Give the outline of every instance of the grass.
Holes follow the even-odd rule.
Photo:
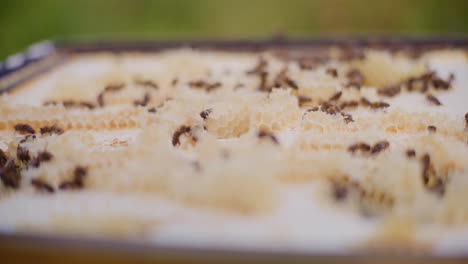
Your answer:
[[[193,39],[207,38],[228,39],[251,38],[263,38],[278,33],[283,33],[293,37],[304,37],[330,35],[443,35],[452,34],[463,35],[468,32],[468,1],[460,0],[427,0],[423,1],[393,0],[273,0],[164,0],[157,1],[143,0],[108,0],[104,1],[90,0],[3,0],[0,9],[0,61],[8,55],[20,51],[31,44],[44,39],[65,38],[73,36],[109,36],[141,38],[172,39],[188,38]]]

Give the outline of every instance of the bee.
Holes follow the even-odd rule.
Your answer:
[[[5,164],[3,168],[0,168],[0,178],[5,186],[10,188],[17,189],[20,187],[21,179],[21,175],[19,172],[19,167],[15,164],[14,160],[8,160]]]
[[[148,109],[148,112],[151,113],[156,113],[157,111],[158,110],[154,107],[152,107]]]
[[[62,103],[62,104],[65,108],[69,108],[74,107],[78,104],[75,101],[71,100],[64,100]]]
[[[267,131],[262,130],[260,131],[259,131],[257,135],[259,139],[260,138],[268,138],[275,144],[279,144],[279,142],[275,135],[274,135],[271,133]]]
[[[212,109],[208,109],[203,111],[200,113],[200,116],[205,120],[207,119],[209,115],[212,111]]]
[[[180,145],[180,136],[184,134],[188,134],[191,132],[191,128],[192,127],[183,125],[184,126],[179,127],[174,133],[172,139],[172,145],[175,146]]]
[[[361,97],[360,102],[362,105],[367,106],[371,106],[372,104],[367,98],[363,97]]]
[[[353,119],[351,114],[349,114],[341,112],[341,116],[342,115],[345,122],[347,123],[354,122],[354,119]]]
[[[81,107],[86,108],[91,110],[95,108],[95,105],[94,104],[89,102],[82,101],[78,103],[78,106]]]
[[[95,106],[94,104],[90,102],[82,101],[77,102],[72,100],[66,100],[62,102],[63,106],[68,109],[69,108],[87,108],[91,110],[95,108]]]
[[[7,162],[8,158],[7,156],[1,148],[0,150],[0,170]]]
[[[424,186],[430,190],[438,193],[441,195],[443,195],[445,191],[445,184],[442,179],[438,176],[434,167],[431,161],[430,154],[426,153],[422,156],[421,160],[422,168],[423,168],[422,175]]]
[[[412,158],[416,156],[416,154],[415,150],[411,149],[409,149],[406,151],[406,155],[408,158]]]
[[[371,150],[371,146],[363,142],[358,142],[348,147],[348,151],[349,151],[354,154],[358,150],[362,152],[369,152]]]
[[[72,189],[80,189],[84,187],[84,180],[88,173],[88,169],[86,167],[80,166],[76,166],[73,172],[73,179],[70,181],[66,181],[62,182],[59,186],[59,189],[63,190]]]
[[[305,96],[303,96],[299,95],[298,98],[298,103],[300,107],[301,107],[306,104],[312,101],[312,98]]]
[[[106,93],[102,92],[98,94],[97,98],[97,102],[100,107],[103,107],[104,105],[104,94]]]
[[[310,58],[308,57],[300,57],[297,62],[299,67],[303,70],[310,70],[314,69],[318,66],[325,63],[329,60],[329,58],[315,57]]]
[[[26,163],[30,161],[31,157],[30,158],[29,150],[24,147],[23,147],[20,145],[17,146],[17,151],[16,155],[18,160],[19,160]]]
[[[450,77],[448,81],[447,81],[440,78],[436,76],[434,76],[432,80],[432,85],[437,89],[441,89],[446,90],[450,88],[451,84],[452,77],[451,79]]]
[[[267,66],[267,62],[263,57],[259,57],[257,65],[251,70],[247,71],[246,74],[250,74],[252,75],[256,74],[260,74],[265,71],[265,69]]]
[[[468,130],[468,113],[465,113],[465,126]]]
[[[267,85],[268,72],[264,71],[259,74],[260,78],[259,90],[262,91],[270,92],[272,89],[273,88]]]
[[[195,80],[197,81],[192,81],[188,83],[190,87],[195,88],[205,88],[209,85],[206,81],[202,80]]]
[[[360,71],[356,69],[353,69],[349,71],[346,76],[347,77],[349,81],[347,85],[345,86],[350,87],[356,87],[358,90],[361,87],[364,81],[364,77]]]
[[[332,103],[326,102],[324,102],[321,106],[320,110],[328,114],[333,115],[340,112],[341,109],[340,109],[338,105]]]
[[[217,82],[209,84],[206,88],[206,92],[209,92],[222,86],[223,85],[219,82]]]
[[[386,108],[390,106],[391,105],[387,103],[382,101],[378,101],[380,102],[374,102],[371,104],[371,108],[375,109],[382,108]]]
[[[88,169],[86,167],[78,166],[74,169],[73,176],[74,174],[74,182],[75,182],[81,187],[83,187],[84,183],[84,180],[88,173]]]
[[[328,68],[326,71],[326,73],[330,75],[335,78],[338,77],[338,73],[337,69],[333,68]]]
[[[348,107],[353,108],[358,106],[359,105],[358,101],[352,100],[350,101],[346,101],[342,103],[341,102],[340,109],[344,109]]]
[[[318,106],[314,106],[314,107],[307,110],[307,112],[315,112],[319,110],[319,107]]]
[[[65,181],[61,183],[60,182],[59,189],[62,190],[70,190],[79,189],[79,188],[76,184],[75,182],[71,181]]]
[[[149,93],[148,92],[144,95],[143,99],[139,100],[135,100],[134,103],[135,106],[143,106],[143,107],[147,105],[149,102],[151,98]]]
[[[427,128],[427,130],[431,133],[435,133],[437,131],[437,127],[432,125],[429,125]]]
[[[274,87],[280,87],[284,86],[289,87],[296,90],[298,89],[298,85],[297,84],[294,80],[287,76],[287,72],[288,70],[289,69],[285,68],[279,72],[274,81]]]
[[[431,77],[432,79],[433,72],[428,72],[430,73],[426,73],[421,76],[417,77],[413,77],[409,78],[406,84],[407,87],[409,91],[413,91],[413,90],[422,92],[426,92],[429,88],[429,84]]]
[[[400,93],[401,91],[401,85],[391,85],[389,86],[383,87],[382,89],[377,92],[381,95],[392,97]]]
[[[30,125],[26,124],[16,124],[14,127],[15,131],[19,132],[21,134],[35,134],[35,131]]]
[[[143,87],[148,87],[154,89],[159,89],[158,84],[151,80],[141,80],[137,79],[136,81],[135,79],[135,83],[138,85],[145,86]]]
[[[22,139],[19,141],[20,144],[26,142],[30,139],[34,140],[35,138],[36,140],[36,136],[34,135],[28,134],[30,135],[27,135]]]
[[[427,94],[426,97],[427,100],[431,103],[438,106],[442,105],[442,104],[439,100],[439,99],[435,97],[435,96],[431,94]]]
[[[342,201],[346,199],[349,193],[349,191],[346,185],[345,184],[341,184],[334,182],[332,184],[332,194],[335,201]]]
[[[295,81],[292,79],[288,77],[285,78],[285,83],[291,88],[295,90],[297,90],[299,88],[296,82],[297,81]]]
[[[63,134],[64,130],[56,125],[51,125],[53,126],[47,126],[40,128],[40,131],[41,135],[48,134],[56,134],[60,135]]]
[[[347,88],[351,88],[353,87],[359,90],[361,89],[361,84],[356,82],[350,82],[346,84],[345,87]]]
[[[329,100],[330,101],[334,101],[338,100],[341,96],[342,95],[342,91],[338,91],[340,92],[336,92]]]
[[[47,162],[51,160],[52,160],[53,156],[50,152],[44,151],[38,153],[37,157],[31,160],[30,164],[32,167],[36,167],[36,168],[40,166],[41,162]]]
[[[58,104],[58,102],[54,100],[48,100],[44,102],[43,105],[43,106],[56,105]]]
[[[121,83],[117,84],[111,84],[107,85],[104,89],[104,92],[116,92],[122,90],[125,86],[125,84]]]
[[[384,141],[377,142],[372,148],[371,151],[372,154],[377,154],[382,151],[388,148],[390,144],[389,143],[389,142],[384,140]]]
[[[43,181],[39,179],[33,179],[31,182],[32,185],[38,190],[42,192],[54,193],[54,191],[55,191],[53,187]]]

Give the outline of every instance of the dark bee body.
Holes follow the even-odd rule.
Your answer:
[[[23,147],[20,145],[18,145],[17,150],[16,156],[18,160],[19,160],[26,163],[30,161],[31,157],[30,158],[29,150],[27,148]]]
[[[326,73],[335,78],[338,77],[338,71],[334,68],[328,68],[326,71]]]
[[[439,106],[443,104],[439,101],[439,99],[435,97],[435,96],[431,94],[427,94],[426,97],[427,100],[433,104]]]
[[[319,107],[317,106],[315,106],[307,110],[307,112],[315,112],[319,110]]]
[[[371,104],[371,108],[375,109],[382,108],[386,108],[390,106],[388,103],[381,101],[379,102],[374,102]]]
[[[247,74],[259,74],[265,71],[265,69],[267,66],[267,61],[262,57],[260,57],[256,66],[251,70],[247,71]]]
[[[312,98],[305,96],[300,95],[296,97],[298,98],[298,103],[300,107],[301,107],[310,102],[312,102]]]
[[[200,116],[205,120],[207,119],[209,115],[212,111],[212,109],[208,109],[203,111],[200,113]]]
[[[107,85],[104,89],[104,92],[117,92],[121,90],[125,87],[125,84],[121,83],[117,84],[111,84]]]
[[[350,108],[354,108],[358,106],[359,104],[359,102],[354,100],[350,100],[352,101],[346,101],[341,103],[340,108],[341,109]]]
[[[465,117],[464,115],[465,119],[465,126],[468,130],[468,113],[465,113]]]
[[[338,100],[341,96],[342,95],[342,91],[339,91],[335,93],[329,100],[330,101],[334,101]]]
[[[367,98],[363,97],[361,97],[360,102],[362,105],[367,106],[371,106],[372,104]]]
[[[172,139],[172,145],[175,146],[180,145],[180,136],[184,134],[187,134],[191,132],[191,130],[190,126],[186,126],[184,125],[180,127],[174,132]]]
[[[337,113],[340,113],[341,110],[339,106],[333,103],[327,102],[323,102],[320,108],[321,111],[331,115],[333,115]]]
[[[56,125],[51,125],[53,126],[47,126],[40,128],[40,131],[41,135],[50,134],[55,134],[59,135],[63,134],[64,130]]]
[[[357,151],[365,152],[369,152],[371,150],[371,146],[363,142],[359,142],[354,144],[349,147],[348,146],[348,151],[349,151],[354,154]]]
[[[296,82],[289,77],[287,75],[287,67],[279,72],[274,81],[274,87],[283,87],[281,86],[289,87],[296,90],[298,89],[298,86]]]
[[[99,107],[103,107],[105,103],[104,102],[104,92],[102,92],[98,94],[97,98],[97,102],[99,106]]]
[[[70,100],[66,100],[62,102],[63,106],[68,109],[71,108],[86,108],[91,110],[95,108],[95,106],[93,103],[84,101],[76,101]]]
[[[39,179],[33,179],[31,182],[32,185],[38,190],[42,192],[54,193],[55,191],[53,187],[43,181]]]
[[[433,133],[435,133],[437,131],[437,127],[432,125],[431,125],[427,127],[428,132]]]
[[[158,84],[151,80],[135,80],[135,84],[146,87],[154,89],[158,89],[159,88]]]
[[[350,146],[347,150],[354,154],[355,152],[359,151],[362,153],[369,153],[373,155],[375,155],[386,149],[390,146],[389,142],[385,140],[375,143],[372,147],[368,144],[363,142],[359,142]]]
[[[384,150],[388,148],[390,144],[389,143],[388,141],[381,141],[379,142],[378,142],[372,147],[371,152],[373,154],[377,154]]]
[[[411,149],[409,149],[406,151],[406,155],[408,158],[412,158],[416,156],[416,154],[415,150]]]
[[[387,103],[382,101],[372,102],[367,99],[368,98],[363,97],[360,99],[360,103],[364,106],[371,107],[372,109],[385,108],[391,106]]]
[[[33,167],[39,167],[42,162],[47,162],[53,159],[53,155],[50,152],[44,151],[38,153],[37,157],[31,160],[30,165]]]
[[[220,87],[221,87],[222,84],[219,82],[210,83],[203,80],[199,80],[195,81],[189,82],[189,86],[192,88],[200,89],[204,89],[207,92],[209,92]]]
[[[422,178],[424,186],[429,190],[438,193],[439,195],[443,195],[445,191],[445,184],[442,178],[438,176],[434,166],[433,165],[431,161],[430,154],[426,153],[422,156],[421,160],[422,168],[423,169],[422,174]]]
[[[257,136],[260,138],[269,138],[273,143],[278,144],[279,144],[279,142],[275,135],[274,135],[271,133],[267,131],[262,130],[258,132]]]
[[[151,98],[149,93],[147,91],[147,94],[146,92],[141,100],[135,100],[134,103],[135,106],[143,106],[143,107],[147,105],[149,102]]]
[[[389,97],[393,97],[400,93],[401,91],[401,85],[389,85],[391,86],[387,86],[380,90],[379,91],[378,93],[381,95],[383,95]]]
[[[0,178],[5,186],[10,188],[17,189],[20,187],[21,179],[21,175],[18,170],[19,169],[18,167],[13,160],[8,160],[5,165],[1,168],[0,169]]]
[[[84,186],[84,180],[88,173],[88,169],[86,167],[78,166],[74,169],[73,174],[73,179],[70,181],[66,181],[62,182],[59,186],[59,189],[64,190],[69,190],[82,189]]]
[[[350,71],[349,71],[346,76],[348,79],[348,85],[347,83],[346,87],[354,87],[358,89],[360,89],[363,84],[364,80],[364,76],[362,74],[359,70],[354,69]]]
[[[8,158],[7,156],[1,148],[0,151],[0,168],[2,168],[7,162]]]
[[[27,135],[22,139],[18,142],[21,143],[19,144],[27,142],[28,140],[32,140],[31,141],[36,139],[36,136],[34,135],[29,134]]]
[[[341,112],[341,116],[342,115],[345,122],[347,123],[354,122],[354,120],[351,114],[349,114]]]
[[[35,131],[30,125],[26,124],[16,124],[14,127],[15,131],[20,133],[21,134],[35,134]]]

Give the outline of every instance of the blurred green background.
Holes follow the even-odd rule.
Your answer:
[[[76,36],[102,36],[165,39],[205,39],[209,38],[226,39],[264,38],[279,33],[298,38],[324,36],[361,35],[408,35],[412,36],[441,35],[465,35],[468,31],[468,1],[462,0],[326,0],[263,0],[163,0],[157,1],[139,0],[0,0],[0,60],[15,52],[20,51],[30,44],[41,40],[59,37]]]

